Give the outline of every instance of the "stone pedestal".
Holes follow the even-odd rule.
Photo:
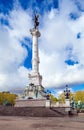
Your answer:
[[[46,107],[50,107],[51,105],[50,100],[46,100]]]
[[[15,107],[46,107],[46,99],[40,99],[34,100],[36,99],[32,99],[28,100],[16,100]],[[48,103],[47,105],[49,105]]]
[[[70,107],[70,100],[69,99],[65,99],[65,107]]]
[[[65,99],[65,113],[66,111],[69,115],[69,112],[71,112],[70,101],[69,99]]]

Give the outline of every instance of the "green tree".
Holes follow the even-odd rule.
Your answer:
[[[65,97],[64,93],[61,93],[58,97],[59,103],[65,103]]]

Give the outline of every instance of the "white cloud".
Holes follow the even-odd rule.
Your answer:
[[[74,2],[69,0],[67,4],[67,0],[63,0],[60,7],[60,11],[55,10],[52,9],[50,13],[45,14],[43,21],[44,22],[44,26],[45,27],[41,28],[42,37],[41,35],[40,46],[40,62],[41,60],[40,69],[41,73],[43,76],[43,85],[45,86],[52,87],[58,87],[62,86],[66,84],[71,84],[84,83],[84,60],[84,50],[83,52],[84,44],[84,36],[83,38],[84,30],[84,23],[83,25],[84,17],[84,13],[81,13],[77,8]],[[73,66],[67,65],[64,61],[69,59],[69,58],[79,62],[80,63]],[[72,20],[69,16],[70,13],[74,12],[78,13],[78,16],[80,13],[80,18],[79,16],[76,20]],[[80,31],[82,35],[81,39],[77,39],[77,35]],[[70,53],[69,50],[66,49],[70,47],[72,49]]]
[[[29,14],[29,12],[22,10],[24,9],[19,8],[18,10],[14,10],[10,13],[9,20],[10,25],[13,29],[11,31],[11,36],[12,34],[14,38],[15,37],[21,40],[23,37],[29,37],[30,35],[29,30],[27,29],[31,28],[32,23],[31,18]]]
[[[30,36],[29,30],[31,27],[31,17],[29,16],[29,12],[25,11],[20,8],[16,9],[18,10],[15,9],[11,12],[10,13],[6,18],[8,20],[9,24],[9,26],[8,27],[4,25],[0,24],[0,90],[5,90],[19,88],[25,87],[28,83],[28,76],[29,70],[23,66],[24,61],[28,54],[28,53],[26,48],[22,46],[20,41],[24,40],[24,37],[26,37]],[[0,15],[0,17],[5,19],[5,17],[4,15]],[[25,44],[29,44],[28,42]]]
[[[50,12],[45,12],[44,16],[42,16],[41,21],[42,23],[42,27],[40,27],[41,37],[39,41],[40,66],[40,73],[42,74],[43,78],[43,86],[46,87],[55,87],[57,88],[61,86],[65,86],[65,84],[71,84],[84,83],[84,53],[83,49],[84,47],[84,22],[83,24],[84,18],[84,13],[79,10],[74,2],[70,0],[59,0],[59,9],[54,9],[52,8]],[[32,19],[30,15],[29,9],[24,11],[20,6],[14,8],[14,10],[12,10],[8,16],[6,16],[2,14],[1,13],[0,18],[2,17],[8,19],[9,23],[9,27],[0,24],[0,90],[14,89],[18,87],[25,87],[28,83],[28,79],[27,74],[28,74],[30,70],[29,70],[22,65],[25,59],[28,54],[27,49],[22,46],[20,41],[24,40],[24,37],[30,37],[30,34],[29,29],[32,28]],[[65,60],[68,60],[69,58],[79,62],[80,63],[73,66],[70,66],[65,63]],[[68,15],[71,13],[75,13],[79,17],[75,20],[71,20],[70,16]],[[81,35],[81,39],[77,39],[77,35],[80,31]],[[72,50],[71,51],[66,48],[71,48]],[[24,43],[28,45],[30,43]]]

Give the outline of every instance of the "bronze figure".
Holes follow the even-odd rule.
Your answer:
[[[34,17],[34,28],[36,29],[39,24],[38,19],[39,17],[40,16],[35,14]]]

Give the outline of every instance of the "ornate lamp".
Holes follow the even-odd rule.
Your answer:
[[[64,94],[66,99],[69,99],[70,94],[70,90],[68,90],[68,85],[66,85],[66,90],[64,90]]]

